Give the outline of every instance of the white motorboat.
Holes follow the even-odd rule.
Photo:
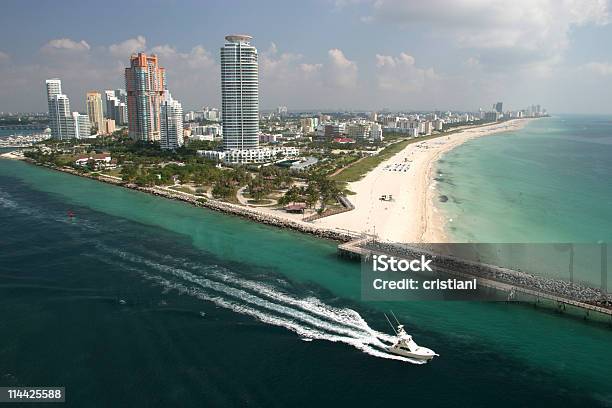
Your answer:
[[[418,346],[412,338],[412,336],[406,333],[403,325],[398,322],[394,315],[393,315],[397,323],[397,329],[395,329],[386,315],[385,316],[396,334],[396,340],[392,345],[387,347],[387,350],[391,353],[405,357],[428,361],[439,355],[429,348]]]

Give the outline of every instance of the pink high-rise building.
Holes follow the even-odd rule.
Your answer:
[[[127,95],[129,136],[135,140],[150,141],[160,141],[160,107],[166,85],[164,68],[159,67],[157,55],[148,56],[142,52],[130,57],[130,67],[125,69],[125,80]]]

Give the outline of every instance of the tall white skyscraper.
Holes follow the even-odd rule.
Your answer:
[[[251,36],[245,35],[229,35],[225,37],[226,42],[221,49],[221,80],[223,135],[223,150],[244,149],[255,149],[259,147],[259,112],[258,89],[258,60],[257,49],[250,44]]]
[[[73,131],[73,137],[77,138],[77,139],[90,137],[91,131],[91,123],[88,115],[84,114],[80,114],[79,112],[72,112],[72,122],[74,130]]]
[[[174,150],[183,145],[183,112],[182,107],[179,101],[173,99],[169,91],[165,90],[161,105],[160,124],[161,136],[161,148]]]
[[[55,78],[53,79],[49,79],[45,81],[48,103],[48,108],[50,124],[51,131],[54,138],[61,138],[61,135],[59,127],[58,104],[55,100],[55,97],[62,94],[61,83],[60,79]],[[68,113],[70,112],[69,103],[68,104]]]
[[[52,137],[59,139],[67,139],[75,137],[73,117],[70,108],[69,98],[62,93],[53,95],[49,101],[49,115],[52,133]]]
[[[60,79],[48,79],[46,83],[50,124],[52,132],[52,137],[59,139],[65,139],[89,137],[91,132],[91,123],[88,115],[75,112],[71,112],[69,99],[67,95],[62,94]]]

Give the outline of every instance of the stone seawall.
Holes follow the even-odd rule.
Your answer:
[[[519,288],[524,288],[544,295],[548,295],[602,308],[608,310],[607,315],[612,308],[612,297],[598,289],[573,282],[550,278],[496,266],[469,261],[449,256],[431,253],[436,256],[436,264],[440,265],[451,274],[455,272],[506,284]],[[405,258],[412,258],[428,252],[427,250],[420,251],[418,247],[412,248],[396,244],[384,243],[371,240],[359,246],[364,250],[376,253],[385,253]]]
[[[338,231],[319,227],[302,222],[299,222],[268,215],[263,215],[251,209],[239,205],[202,197],[196,197],[190,194],[177,191],[171,191],[157,186],[151,187],[143,187],[133,184],[129,184],[111,176],[96,174],[94,175],[80,172],[75,169],[68,167],[57,168],[58,167],[41,164],[29,159],[25,159],[26,162],[50,169],[77,176],[91,179],[118,186],[135,190],[170,199],[183,201],[198,207],[202,207],[232,215],[236,215],[260,223],[277,227],[291,229],[302,233],[306,233],[318,237],[343,242],[347,242],[355,238],[356,236],[347,232]]]

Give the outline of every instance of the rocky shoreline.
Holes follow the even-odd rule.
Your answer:
[[[343,232],[319,227],[302,222],[293,221],[270,215],[263,215],[243,206],[203,197],[196,197],[191,194],[185,193],[178,191],[172,191],[159,187],[143,187],[132,184],[126,183],[113,177],[100,174],[93,174],[82,173],[70,167],[66,167],[60,168],[39,163],[26,157],[23,161],[39,166],[69,174],[94,180],[170,199],[182,201],[198,207],[202,207],[227,214],[239,216],[256,222],[276,227],[288,229],[322,238],[340,242],[347,242],[357,237],[347,232]]]
[[[548,294],[560,298],[589,305],[608,310],[612,310],[612,300],[609,295],[605,295],[601,290],[572,282],[544,277],[500,267],[468,261],[444,255],[436,255],[437,263],[450,273],[456,272],[460,274],[486,279],[519,288],[523,288],[543,294]],[[417,248],[411,248],[396,244],[383,243],[374,241],[367,241],[361,248],[377,253],[386,253],[395,255],[405,258],[419,257],[422,252]]]

